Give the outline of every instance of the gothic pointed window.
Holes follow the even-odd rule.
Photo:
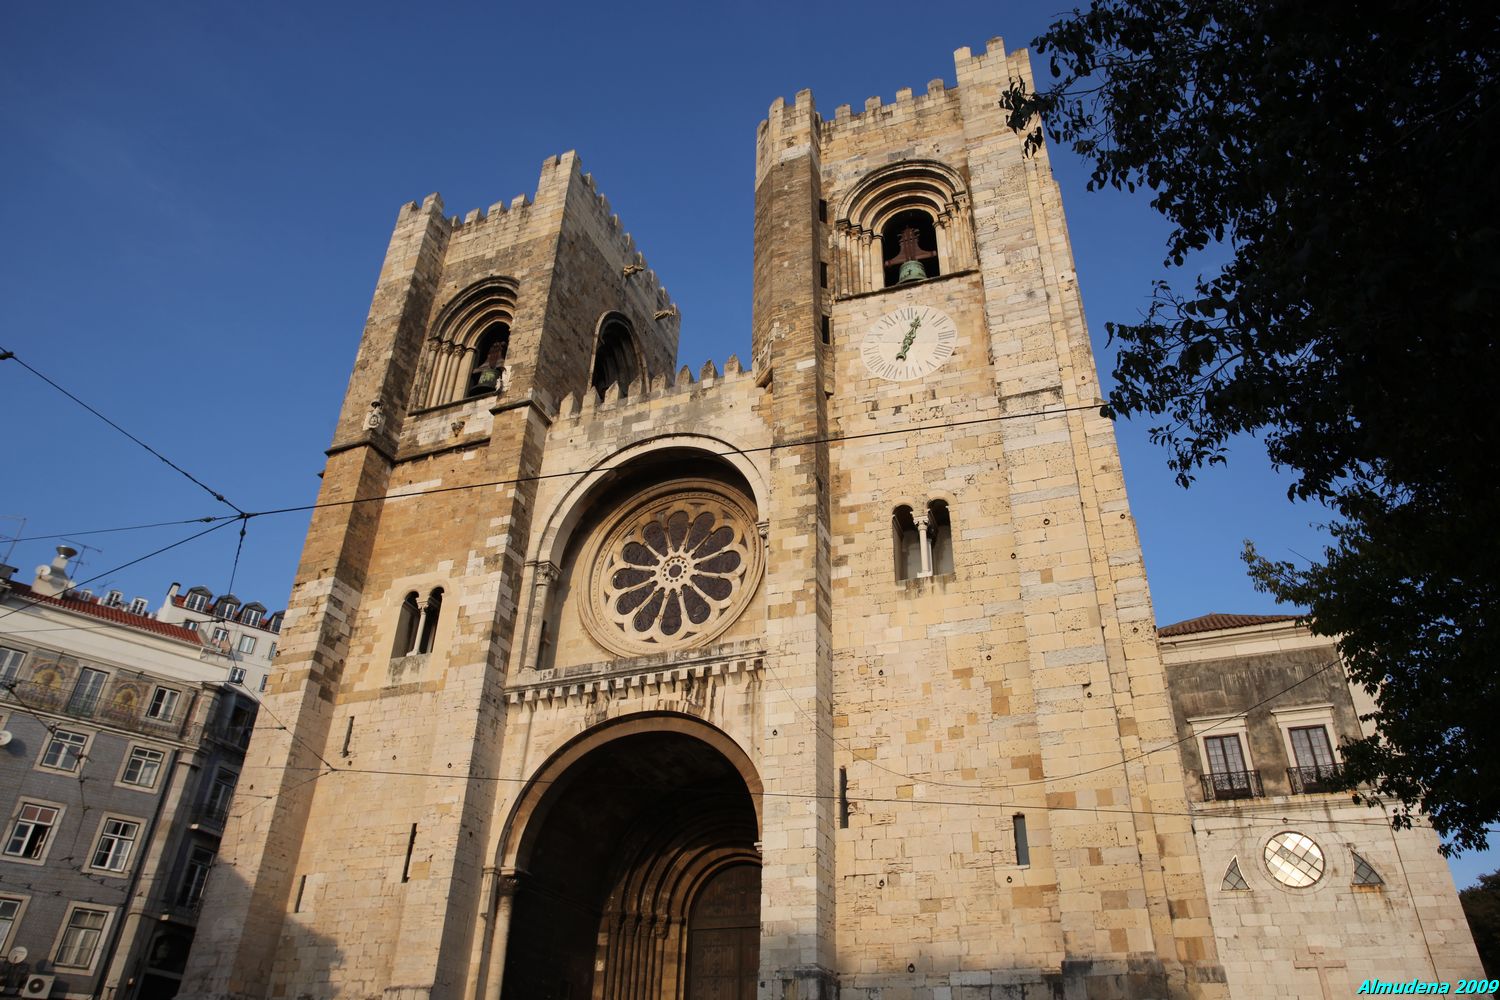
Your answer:
[[[609,388],[617,386],[621,396],[627,395],[630,386],[638,377],[639,371],[631,329],[622,318],[612,317],[603,324],[596,349],[592,379],[592,386],[598,398],[602,400]]]
[[[1224,874],[1221,886],[1224,891],[1246,891],[1250,888],[1242,873],[1237,858],[1232,858]]]

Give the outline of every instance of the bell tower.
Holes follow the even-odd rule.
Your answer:
[[[442,914],[480,908],[486,830],[495,807],[503,706],[504,666],[518,637],[516,615],[546,433],[569,393],[620,397],[671,371],[678,338],[677,310],[571,152],[546,161],[534,195],[448,218],[437,194],[400,209],[349,381],[288,611],[278,661],[247,767],[257,777],[225,839],[212,908],[197,942],[187,990],[206,996],[266,997],[282,985],[327,982],[335,967],[360,970],[342,989],[401,994],[407,982],[460,987],[468,978],[472,927]],[[401,886],[399,901],[382,886]]]
[[[968,996],[1213,997],[1224,995],[1142,563],[1110,424],[1103,417],[1059,196],[1044,153],[1028,159],[998,105],[1002,88],[1030,68],[998,42],[955,54],[956,81],[820,116],[808,91],[774,102],[756,134],[752,358],[676,370],[677,311],[571,153],[546,162],[534,198],[447,218],[436,195],[400,210],[343,405],[289,610],[275,674],[182,991],[191,998],[382,997],[392,1000],[627,1000],[716,996],[764,1000]]]

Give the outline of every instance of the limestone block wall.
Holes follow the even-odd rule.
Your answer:
[[[961,986],[985,997],[1025,983],[1108,977],[1128,991],[1215,995],[1223,982],[1183,794],[1161,664],[1155,653],[1144,570],[1109,425],[1098,417],[1093,365],[1056,190],[1044,159],[1026,159],[996,107],[1001,86],[1027,69],[1024,55],[1007,56],[997,40],[983,54],[957,53],[958,90],[936,87],[824,123],[820,148],[824,199],[833,206],[871,169],[900,160],[929,157],[955,169],[967,185],[977,268],[898,288],[850,291],[846,281],[832,303],[834,430],[852,435],[893,432],[834,445],[834,713],[837,762],[847,770],[854,810],[838,837],[838,940],[844,995],[871,996],[897,985],[924,996]],[[893,383],[871,377],[858,356],[864,333],[879,315],[906,303],[947,311],[960,331],[955,354],[945,367],[915,382]],[[951,511],[956,572],[950,577],[895,581],[890,518],[895,505],[943,499]],[[1017,864],[1015,816],[1025,816],[1030,864]],[[838,260],[838,234],[829,234],[824,253]]]

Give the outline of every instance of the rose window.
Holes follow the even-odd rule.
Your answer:
[[[1299,888],[1313,885],[1323,876],[1325,865],[1324,855],[1318,845],[1308,837],[1297,832],[1287,831],[1276,835],[1267,842],[1264,852],[1265,864],[1272,877],[1283,884]]]
[[[636,498],[603,537],[594,557],[595,600],[591,602],[591,631],[609,647],[634,654],[707,641],[727,627],[743,608],[760,574],[759,538],[745,502],[717,489],[684,490],[676,483]]]

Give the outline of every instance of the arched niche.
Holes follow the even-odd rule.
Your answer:
[[[968,190],[957,170],[933,160],[907,160],[876,169],[860,180],[841,199],[835,223],[836,295],[848,295],[878,290],[895,282],[887,280],[887,261],[900,255],[899,238],[915,217],[931,221],[916,227],[930,233],[932,258],[923,258],[928,277],[974,268],[976,259]]]
[[[516,307],[517,282],[508,277],[492,276],[471,284],[451,298],[438,313],[431,326],[419,373],[415,408],[438,406],[474,395],[502,394],[505,389],[508,356]]]
[[[633,327],[625,317],[618,313],[609,313],[601,318],[596,331],[594,360],[591,375],[591,387],[600,401],[610,388],[616,388],[620,396],[628,395],[631,386],[637,383],[646,369]]]

